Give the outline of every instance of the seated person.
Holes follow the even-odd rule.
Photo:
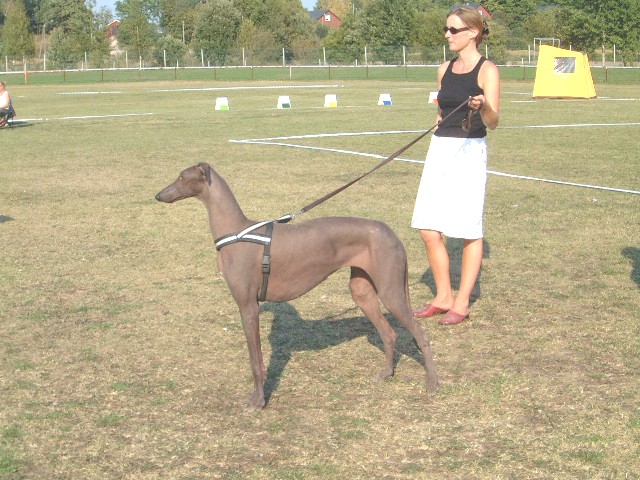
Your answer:
[[[9,93],[6,89],[6,84],[4,81],[0,81],[0,127],[4,127],[7,123],[9,119],[15,116],[15,112],[13,108],[11,103],[11,99]]]

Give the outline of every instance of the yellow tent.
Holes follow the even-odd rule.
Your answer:
[[[533,98],[595,98],[596,94],[592,78],[587,55],[581,53],[545,45],[541,45],[539,51],[533,94]]]

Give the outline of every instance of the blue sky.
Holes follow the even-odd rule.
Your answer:
[[[115,12],[115,6],[116,0],[97,0],[97,5],[98,7],[105,6],[109,8],[114,12]],[[312,10],[316,4],[316,0],[302,0],[302,3],[304,7],[308,10]]]

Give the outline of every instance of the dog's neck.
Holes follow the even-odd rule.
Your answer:
[[[232,234],[245,228],[253,223],[247,219],[230,188],[223,178],[212,172],[211,185],[205,186],[202,193],[198,197],[205,205],[208,212],[210,227],[213,236],[216,238],[226,235]]]

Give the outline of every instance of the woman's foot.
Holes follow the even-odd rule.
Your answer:
[[[419,310],[413,311],[413,316],[417,318],[426,318],[435,316],[444,313],[448,312],[448,309],[435,306],[430,302],[427,306]]]
[[[469,313],[465,314],[461,314],[454,311],[454,310],[450,309],[439,321],[438,323],[442,325],[448,325],[446,326],[454,325],[458,324],[469,318]]]

